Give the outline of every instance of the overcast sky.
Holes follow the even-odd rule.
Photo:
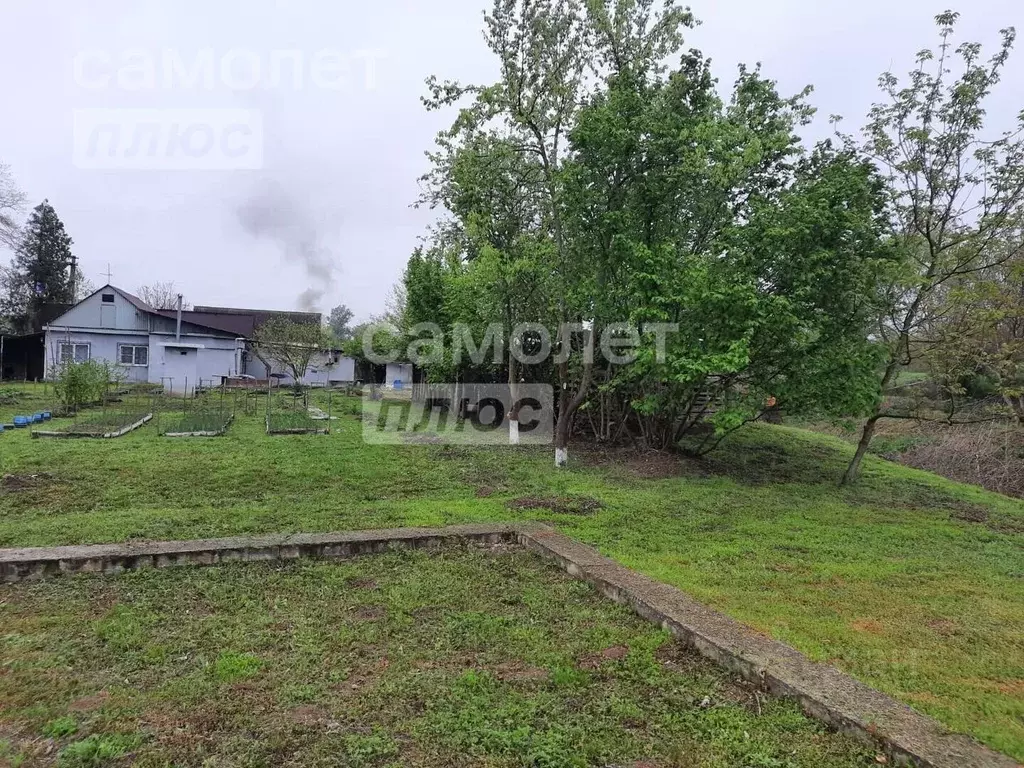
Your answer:
[[[324,311],[346,302],[360,319],[377,312],[433,214],[411,208],[434,136],[453,116],[425,112],[419,100],[428,74],[479,82],[492,81],[496,69],[480,35],[485,0],[379,0],[367,4],[329,0],[48,0],[5,0],[0,7],[0,104],[0,161],[7,162],[33,205],[47,196],[67,226],[87,277],[101,286],[109,266],[114,284],[128,290],[156,281],[174,281],[193,303],[293,310],[305,301]],[[859,125],[876,94],[876,76],[891,66],[900,74],[912,65],[914,52],[936,42],[932,17],[952,0],[716,0],[692,6],[702,24],[685,42],[711,57],[720,81],[732,82],[738,62],[760,63],[786,94],[811,83],[820,118],[807,138],[826,135],[828,114],[844,114],[847,130]],[[962,6],[958,40],[979,40],[992,53],[1001,27],[1024,24],[1021,0],[975,0]],[[1005,129],[1024,104],[1024,55],[1012,58],[990,111],[993,124]],[[181,153],[181,144],[153,134],[157,123],[166,134],[183,125],[194,150],[205,143],[208,124],[224,151]],[[215,65],[213,85],[188,81],[188,71],[209,52]],[[123,128],[117,152],[106,148],[108,118]],[[225,137],[224,132],[241,118],[247,132]],[[145,151],[129,151],[137,130]],[[291,67],[296,59],[303,65],[297,78]],[[173,68],[180,59],[186,76]]]

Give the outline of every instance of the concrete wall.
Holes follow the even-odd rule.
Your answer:
[[[413,366],[409,363],[387,363],[383,385],[389,388],[394,387],[395,380],[401,380],[403,389],[407,389],[411,386],[413,379]]]
[[[236,341],[229,339],[196,335],[183,335],[179,343],[173,334],[150,334],[151,359],[149,381],[156,384],[163,384],[166,390],[176,394],[191,393],[198,383],[217,385],[221,377],[237,375],[238,356]]]
[[[328,385],[334,383],[346,383],[355,381],[355,362],[353,358],[343,356],[338,358],[336,363],[332,365],[327,365],[328,360],[334,358],[324,354],[318,354],[311,361],[303,378],[303,382],[308,385]],[[265,365],[250,352],[243,372],[258,379],[267,379],[268,373]],[[279,365],[274,365],[272,373],[284,375],[279,381],[283,384],[293,384],[294,380],[288,371]]]

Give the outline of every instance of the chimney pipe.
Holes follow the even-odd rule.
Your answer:
[[[176,334],[176,341],[180,343],[181,331],[182,315],[183,295],[179,293],[177,296],[177,311]]]

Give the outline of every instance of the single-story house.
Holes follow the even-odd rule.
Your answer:
[[[284,312],[199,306],[189,311],[155,309],[130,293],[108,284],[80,302],[45,326],[45,368],[47,372],[63,361],[105,360],[126,370],[128,381],[162,384],[165,390],[179,394],[191,392],[200,381],[218,383],[221,377],[250,376],[263,380],[273,373],[285,384],[292,380],[281,372],[269,370],[253,353],[249,342],[255,329],[272,316],[284,315],[296,322],[321,322],[319,313]],[[353,381],[354,361],[332,352],[321,355],[310,365],[305,382],[327,384]]]

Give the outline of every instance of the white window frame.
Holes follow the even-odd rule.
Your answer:
[[[64,341],[58,343],[58,363],[63,364],[67,362],[75,363],[79,363],[87,361],[91,359],[91,343],[85,342]],[[86,350],[84,359],[77,359],[76,351],[82,347]],[[67,348],[71,350],[70,355],[66,358],[64,353]]]
[[[126,344],[118,344],[118,364],[133,367],[148,367],[149,363],[149,348],[148,344]],[[129,363],[123,361],[123,350],[132,348],[132,358],[133,362]],[[140,349],[145,349],[146,363],[141,363],[137,362]]]

